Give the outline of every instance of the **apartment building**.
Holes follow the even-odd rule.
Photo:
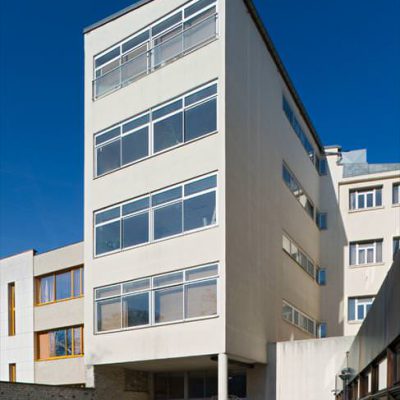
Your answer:
[[[0,381],[8,381],[60,385],[85,385],[83,329],[84,318],[83,309],[84,280],[83,275],[83,243],[78,243],[40,254],[32,250],[0,260],[0,321],[2,329],[0,331]]]
[[[326,215],[320,204],[320,176],[326,173],[324,149],[250,1],[237,0],[155,1],[140,2],[85,30],[85,260],[85,359],[88,385],[112,390],[121,398],[131,398],[133,392],[145,398],[201,398],[234,396],[256,398],[264,395],[268,342],[316,337],[325,330],[320,308],[321,286],[319,239]]]
[[[329,313],[331,320],[328,325],[334,328],[336,324],[340,329],[333,334],[340,335],[355,335],[372,304],[392,264],[394,253],[399,250],[400,234],[400,164],[368,164],[366,150],[344,151],[338,146],[325,147],[330,178],[325,183],[325,190],[322,194],[322,200],[327,207],[332,225],[321,235],[321,252],[331,265],[342,266],[342,271],[335,276],[332,284],[342,289],[333,296],[328,287],[326,301],[335,306],[340,305],[335,313],[332,309]],[[342,322],[338,326],[335,321]]]

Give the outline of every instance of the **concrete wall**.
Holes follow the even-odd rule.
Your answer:
[[[96,393],[91,389],[86,389],[70,388],[41,385],[36,385],[17,383],[0,382],[0,398],[10,400],[30,400],[34,399],[49,400],[97,400]],[[111,397],[110,400],[114,400]]]
[[[314,400],[331,400],[333,397],[332,390],[335,389],[335,376],[342,364],[346,352],[350,347],[354,337],[335,337],[323,339],[300,341],[284,342],[276,344],[276,385],[275,392],[270,386],[267,399],[285,400],[301,399]]]
[[[220,95],[218,113],[219,129],[218,133],[147,159],[97,179],[93,179],[93,134],[98,131],[214,79],[218,79],[219,93],[224,93],[224,1],[219,4],[219,20],[220,36],[217,40],[125,87],[94,102],[91,94],[93,74],[93,56],[168,13],[187,1],[181,0],[151,2],[85,35],[85,252],[85,322],[86,364],[91,365],[206,354],[213,354],[225,351],[224,309],[225,253],[224,234],[225,230],[224,119],[224,97]],[[220,261],[219,308],[218,318],[187,323],[95,335],[93,323],[93,289],[99,286],[185,268],[213,261]],[[200,232],[185,235],[114,254],[93,258],[93,211],[213,171],[218,171],[218,225]]]
[[[74,358],[68,358],[56,360],[35,361],[35,382],[42,384],[61,385],[84,384],[85,382],[84,357],[78,357]]]
[[[0,330],[0,380],[9,381],[9,363],[16,363],[16,379],[20,382],[34,382],[34,345],[33,290],[33,250],[31,250],[20,254],[0,260],[0,325],[2,328]],[[15,281],[15,298],[16,332],[15,336],[8,336],[8,284]]]
[[[283,92],[295,104],[255,24],[242,0],[230,0],[226,2],[227,12],[226,53],[226,198],[227,212],[226,216],[227,290],[227,349],[230,354],[264,363],[267,359],[266,348],[267,341],[310,338],[311,336],[283,320],[281,314],[283,298],[316,320],[320,319],[320,288],[314,280],[282,251],[282,233],[287,232],[315,262],[319,263],[319,230],[282,180],[282,162],[287,163],[317,207],[319,206],[319,176],[282,110],[282,96]],[[304,120],[302,125],[312,139]]]

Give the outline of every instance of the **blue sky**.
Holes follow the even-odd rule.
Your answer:
[[[33,248],[41,252],[83,239],[83,49],[82,28],[133,3],[133,0],[72,0],[65,2],[20,0],[16,1],[0,1],[0,257]],[[400,162],[400,26],[398,22],[400,4],[399,0],[338,0],[332,1],[310,0],[255,0],[256,5],[300,95],[322,139],[325,144],[341,144],[344,149],[368,148],[369,162]]]

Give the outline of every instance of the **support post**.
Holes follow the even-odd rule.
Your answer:
[[[221,352],[218,356],[218,400],[228,400],[228,358],[226,354],[222,353]]]

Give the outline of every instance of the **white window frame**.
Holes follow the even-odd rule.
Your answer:
[[[113,205],[103,209],[95,211],[93,215],[93,257],[97,258],[116,253],[129,250],[138,247],[178,237],[212,228],[218,225],[219,221],[219,215],[218,208],[219,200],[218,187],[219,177],[217,172],[213,172],[175,185],[174,185],[131,199],[122,203]],[[211,192],[215,192],[215,223],[206,226],[185,231],[183,228],[184,220],[183,216],[184,210],[182,206],[182,232],[174,235],[168,236],[158,239],[154,239],[154,211],[164,207],[179,203],[183,204],[185,200],[200,196]],[[123,220],[147,212],[149,213],[149,241],[127,247],[122,247],[123,231]],[[98,227],[109,224],[120,220],[120,248],[109,252],[105,252],[100,254],[96,254],[96,231]],[[216,186],[212,188],[203,190],[190,195],[185,195],[184,190],[186,185],[214,176],[216,177]],[[180,187],[182,188],[182,196],[178,199],[169,200],[159,205],[152,206],[151,202],[152,196]],[[122,211],[124,205],[143,199],[149,197],[149,207],[127,215],[123,215]],[[119,208],[119,217],[118,217],[96,224],[96,216],[102,213],[115,208]]]
[[[362,322],[366,318],[368,311],[367,307],[372,305],[374,301],[374,297],[351,297],[348,299],[348,303],[350,300],[354,300],[354,308],[355,306],[354,313],[355,318],[354,320],[350,320],[348,315],[348,321],[351,322]],[[363,306],[364,318],[360,319],[359,317],[358,308],[359,305]]]
[[[383,201],[382,197],[383,193],[382,186],[372,188],[364,189],[354,189],[350,190],[349,195],[349,210],[352,211],[361,210],[365,210],[380,207],[382,207],[382,203]],[[381,194],[381,204],[379,205],[376,204],[377,196],[377,191],[379,190]],[[367,206],[367,200],[368,196],[372,196],[372,200],[373,206]],[[360,207],[360,199],[362,198],[364,202],[364,207]],[[354,197],[354,209],[353,206],[353,195]]]
[[[219,89],[218,80],[214,80],[167,101],[151,108],[128,119],[122,121],[94,134],[93,141],[94,152],[93,156],[94,160],[93,173],[95,179],[99,178],[106,175],[155,156],[202,139],[217,133],[219,130]],[[185,140],[185,112],[193,108],[215,99],[216,103],[216,129],[203,135],[193,139]],[[157,151],[154,150],[154,124],[179,113],[182,113],[182,142],[170,147]],[[122,138],[144,128],[148,127],[148,155],[125,164],[122,163]],[[120,166],[97,175],[98,160],[97,162],[97,150],[106,145],[113,143],[115,141],[120,141]],[[216,93],[208,96],[185,107],[185,99],[190,96],[210,87],[216,85]],[[180,100],[182,101],[182,107],[158,118],[153,118],[153,113],[160,109]],[[147,114],[149,118],[149,121],[127,132],[123,132],[123,126],[133,121],[146,116]],[[96,139],[100,136],[119,127],[119,135],[96,145]]]
[[[220,266],[219,262],[212,262],[200,265],[181,270],[172,271],[162,274],[139,278],[135,280],[94,288],[94,327],[95,325],[94,333],[99,335],[108,333],[140,329],[148,327],[155,327],[179,323],[195,321],[216,318],[220,316]],[[216,314],[197,317],[186,317],[186,302],[185,300],[186,288],[191,285],[200,282],[215,282],[216,288]],[[182,299],[182,314],[183,318],[171,321],[161,322],[155,322],[155,291],[162,290],[181,286],[183,292]],[[123,327],[122,321],[123,313],[123,298],[142,293],[148,293],[149,297],[149,323],[147,324],[128,327]],[[105,300],[116,299],[120,299],[121,328],[99,331],[98,324],[97,303]],[[205,277],[191,279],[187,279],[186,273],[200,269],[209,266],[216,266],[216,273],[210,275]],[[154,281],[157,278],[180,272],[182,273],[182,280],[178,282],[155,286]],[[144,289],[137,290],[123,294],[123,285],[141,280],[149,280],[149,287]],[[97,298],[97,291],[110,287],[117,287],[118,285],[120,288],[119,294]]]
[[[285,317],[281,311],[281,313],[282,319],[287,322],[293,325],[307,333],[315,337],[319,336],[318,335],[318,325],[317,321],[289,303],[287,301],[283,300],[282,309],[282,311],[284,306],[291,308],[291,317],[290,319],[286,318]],[[311,333],[310,330],[306,329],[302,326],[300,321],[305,319],[307,322],[307,327],[309,321],[313,323],[313,330]],[[297,316],[297,321],[295,321],[295,313]]]
[[[349,256],[350,266],[359,266],[377,264],[383,262],[383,259],[377,262],[377,244],[381,242],[382,250],[382,259],[383,257],[383,240],[373,240],[375,241],[361,242],[354,242],[350,243],[349,248]],[[355,258],[355,264],[351,264],[351,246],[355,246],[356,255]],[[373,262],[368,262],[368,250],[373,250]],[[360,254],[363,253],[364,255],[365,262],[363,263],[360,262]]]
[[[392,187],[392,204],[395,205],[400,205],[400,183],[394,183]],[[395,200],[395,194],[397,191],[397,197],[398,201],[396,203]]]

